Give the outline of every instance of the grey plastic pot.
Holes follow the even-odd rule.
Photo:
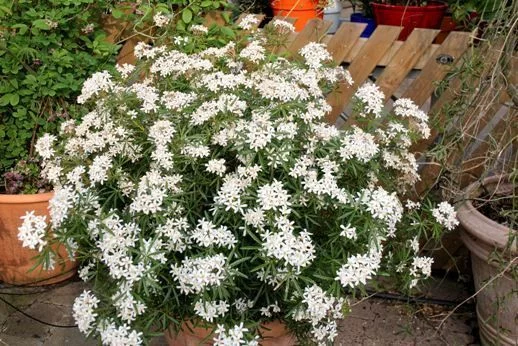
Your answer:
[[[470,251],[475,289],[477,291],[503,270],[502,264],[496,263],[492,260],[494,251],[500,252],[503,257],[507,259],[515,258],[518,254],[515,241],[509,248],[508,240],[511,232],[517,232],[486,217],[473,206],[471,200],[480,196],[484,189],[500,196],[512,193],[513,187],[505,176],[493,176],[469,186],[466,190],[466,201],[461,204],[456,212],[462,228],[461,238]],[[476,307],[482,345],[505,345],[514,346],[518,345],[518,282],[511,277],[510,273],[506,272],[478,293]]]

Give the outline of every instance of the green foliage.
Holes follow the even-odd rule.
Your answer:
[[[0,176],[13,169],[19,160],[31,162],[34,158],[34,143],[42,133],[56,133],[61,121],[71,118],[76,98],[86,77],[99,70],[112,70],[118,50],[127,38],[134,36],[136,32],[154,40],[170,30],[187,30],[189,26],[200,22],[204,12],[225,8],[226,2],[221,0],[187,0],[145,1],[140,4],[116,3],[112,0],[52,0],[35,2],[30,0],[0,0]],[[102,23],[110,14],[121,23],[130,23],[125,27],[121,25],[120,45],[108,41]],[[171,25],[158,31],[152,17],[159,12],[171,19]],[[26,191],[33,190],[36,186],[29,186]],[[27,183],[35,179],[23,179]],[[152,38],[151,33],[158,36]]]
[[[77,0],[54,0],[37,2],[25,0],[18,1],[0,0],[0,71],[0,171],[2,175],[16,165],[18,161],[32,159],[34,141],[42,132],[56,132],[59,122],[70,117],[70,104],[74,102],[85,78],[93,72],[113,63],[118,46],[105,41],[106,35],[101,27],[101,15],[109,5],[109,1]]]

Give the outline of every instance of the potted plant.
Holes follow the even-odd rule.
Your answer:
[[[477,293],[477,314],[481,338],[484,344],[514,345],[518,337],[518,332],[515,319],[518,308],[518,297],[516,293],[516,279],[512,276],[518,268],[517,233],[516,227],[518,204],[517,176],[515,171],[513,180],[509,176],[501,175],[491,176],[471,184],[465,191],[465,199],[458,208],[458,216],[463,231],[460,236],[470,251],[475,289]]]
[[[415,28],[427,28],[436,29],[440,28],[441,23],[448,5],[441,1],[409,0],[378,0],[371,3],[376,21],[377,25],[383,25],[402,26],[403,28],[398,39],[404,41]]]
[[[60,224],[52,229],[58,240],[76,244],[81,277],[92,285],[75,300],[73,310],[79,329],[85,334],[99,336],[103,344],[137,345],[164,330],[173,344],[196,344],[201,341],[222,345],[292,344],[307,337],[322,344],[332,342],[337,333],[336,320],[348,311],[348,295],[358,294],[375,275],[390,276],[407,290],[417,285],[420,279],[429,276],[432,259],[419,253],[419,236],[439,236],[444,228],[451,229],[457,223],[453,208],[446,201],[436,206],[428,202],[405,201],[405,189],[418,179],[414,157],[407,151],[413,140],[428,135],[427,116],[406,98],[396,102],[395,113],[382,116],[383,94],[371,83],[358,88],[356,108],[362,126],[339,130],[323,121],[330,108],[324,97],[340,81],[352,82],[347,71],[333,65],[331,56],[322,43],[310,43],[299,51],[300,60],[289,61],[266,50],[270,33],[291,27],[287,22],[275,21],[262,32],[234,29],[235,39],[226,44],[202,27],[192,27],[192,35],[173,37],[167,46],[139,44],[135,52],[140,61],[135,68],[119,69],[119,73],[98,72],[85,82],[79,100],[91,111],[68,128],[56,141],[42,143],[45,167],[54,167],[61,186]],[[256,17],[243,17],[239,26],[247,30]]]
[[[38,214],[49,218],[47,211],[48,202],[52,195],[52,185],[39,176],[40,168],[35,152],[36,139],[46,132],[57,135],[60,124],[70,119],[75,112],[71,105],[84,79],[103,64],[113,61],[117,46],[104,41],[105,36],[99,25],[100,15],[107,6],[107,1],[97,1],[96,6],[80,1],[25,2],[16,1],[0,7],[0,68],[2,72],[0,79],[0,247],[0,281],[13,284],[48,284],[65,278],[73,274],[74,263],[57,260],[54,271],[43,271],[32,258],[36,256],[39,245],[27,242],[32,249],[24,249],[17,236],[22,216],[29,210],[37,210]],[[53,248],[60,257],[67,258],[64,244]],[[30,219],[36,223],[39,219]],[[44,265],[53,265],[49,261]]]
[[[362,33],[360,37],[369,38],[376,28],[376,24],[372,10],[372,8],[370,5],[370,0],[350,0],[353,7],[353,12],[350,17],[350,22],[365,23],[367,24],[367,26]],[[361,11],[357,12],[357,6],[360,5]]]
[[[296,20],[294,24],[296,32],[300,32],[303,29],[308,21],[314,18],[323,18],[324,10],[328,5],[329,1],[327,0],[271,0],[270,5],[273,11],[274,16],[295,18]]]

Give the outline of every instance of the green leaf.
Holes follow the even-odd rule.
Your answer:
[[[191,10],[187,8],[183,10],[182,15],[182,20],[187,24],[191,22],[193,15]]]
[[[10,103],[10,94],[6,94],[1,97],[0,98],[0,106],[5,106]]]
[[[209,7],[214,3],[210,0],[204,0],[206,1],[202,1],[200,5],[200,6],[206,8],[204,7]]]
[[[10,94],[10,103],[12,106],[16,106],[19,102],[19,95],[17,94]]]
[[[38,19],[34,21],[33,20],[32,25],[35,27],[42,30],[46,30],[50,29],[50,27],[47,23],[46,20],[42,19]]]
[[[14,29],[19,29],[18,34],[23,35],[27,32],[28,28],[28,26],[20,23],[21,24],[16,24],[10,27]]]
[[[123,17],[124,16],[124,12],[121,10],[117,8],[114,8],[111,13],[112,15],[115,19],[119,19]]]

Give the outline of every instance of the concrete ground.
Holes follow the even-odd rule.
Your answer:
[[[383,299],[371,298],[367,300],[355,302],[350,315],[340,323],[340,332],[335,342],[336,346],[356,345],[371,346],[396,345],[400,346],[413,345],[425,346],[438,345],[476,345],[476,319],[471,306],[464,307],[447,319],[440,331],[436,329],[440,322],[453,307],[430,304],[410,304],[405,302]],[[84,283],[77,281],[72,281],[65,284],[48,288],[22,288],[13,289],[0,286],[0,346],[61,346],[65,345],[78,346],[94,346],[99,344],[94,340],[86,340],[74,325],[71,309],[75,297],[83,291]],[[446,300],[459,300],[466,296],[466,290],[455,283],[447,281],[431,285],[427,297]],[[50,326],[31,319],[7,304],[5,301],[18,308],[26,314],[56,326]],[[162,338],[153,341],[153,346],[165,345]],[[73,326],[65,328],[58,326]]]

